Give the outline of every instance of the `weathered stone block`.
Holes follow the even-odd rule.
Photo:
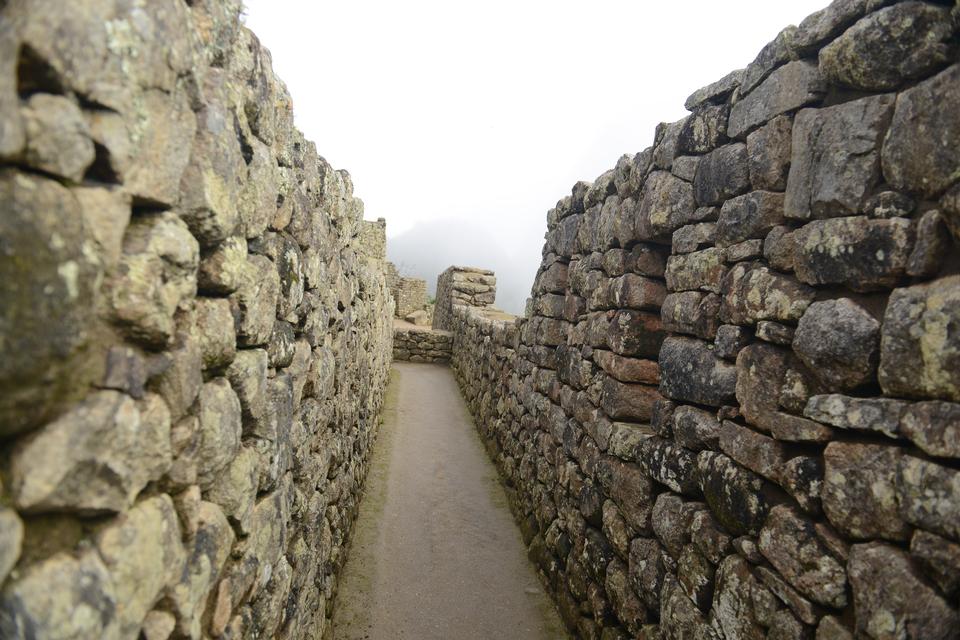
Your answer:
[[[921,449],[930,455],[953,458],[960,458],[960,404],[935,401],[926,401],[907,405],[900,414],[899,431],[901,435],[909,438]]]
[[[716,640],[717,634],[706,620],[696,604],[687,596],[677,580],[672,574],[667,574],[663,580],[662,595],[660,599],[661,604],[659,608],[660,620],[658,631],[665,638],[675,639],[687,637],[700,638],[708,640]]]
[[[693,545],[687,545],[683,550],[678,561],[677,577],[682,589],[701,611],[708,611],[713,596],[715,568]]]
[[[275,324],[272,336],[268,344],[268,363],[271,368],[281,368],[288,367],[292,362],[295,355],[296,345],[296,335],[293,327],[290,323],[278,320]]]
[[[885,95],[861,99],[822,109],[804,109],[796,116],[793,127],[792,157],[786,191],[785,210],[787,217],[802,219],[819,219],[855,215],[864,211],[867,199],[873,189],[880,181],[880,150],[886,128],[893,112],[894,97]]]
[[[270,148],[258,139],[246,139],[250,147],[250,157],[245,178],[242,183],[237,202],[240,232],[248,238],[254,238],[263,234],[276,216],[279,184],[278,167]]]
[[[102,276],[102,268],[95,255],[80,205],[71,192],[54,181],[33,175],[0,170],[0,200],[4,203],[0,223],[3,258],[0,262],[0,385],[5,390],[0,396],[0,434],[8,436],[30,429],[55,416],[64,403],[74,400],[98,373],[84,366],[83,349],[92,342],[98,296],[95,285]]]
[[[736,395],[742,416],[751,424],[769,430],[767,415],[777,411],[780,392],[788,362],[788,352],[772,345],[760,344],[752,344],[739,351],[736,361],[737,372],[736,385]]]
[[[762,553],[787,581],[809,598],[824,605],[842,609],[847,603],[846,587],[847,583],[846,571],[839,561],[831,556],[827,548],[817,537],[813,523],[789,507],[777,506],[772,508],[759,538],[759,548]]]
[[[718,564],[728,555],[732,552],[732,537],[724,531],[720,524],[706,508],[695,512],[690,523],[690,536],[693,544],[711,563]]]
[[[724,249],[727,263],[733,263],[747,261],[756,260],[762,257],[763,243],[762,239],[753,239],[743,241],[730,245]]]
[[[735,90],[740,84],[743,75],[743,70],[736,70],[731,72],[719,80],[699,89],[691,94],[685,101],[684,105],[686,109],[692,111],[698,106],[708,102],[721,102],[724,98]]]
[[[607,568],[604,586],[610,600],[612,608],[617,617],[626,627],[629,632],[634,634],[638,633],[642,625],[649,620],[645,606],[634,591],[629,582],[627,565],[617,559],[613,559]]]
[[[236,523],[241,532],[249,532],[250,518],[260,479],[259,455],[252,447],[241,447],[239,452],[220,473],[216,475],[209,487],[204,493],[204,499],[218,505],[226,516]]]
[[[821,495],[824,473],[824,466],[821,456],[795,456],[781,466],[780,479],[780,484],[798,503],[803,510],[812,515],[821,515]]]
[[[738,535],[743,534],[758,535],[765,521],[771,505],[771,486],[754,473],[741,467],[723,454],[703,450],[697,458],[700,483],[703,494],[712,512],[726,530]]]
[[[723,104],[704,104],[697,108],[685,121],[677,139],[677,150],[679,154],[690,153],[700,154],[708,152],[717,147],[723,140],[725,136],[729,111],[729,105]]]
[[[195,298],[197,287],[196,272],[199,260],[199,246],[184,223],[174,213],[167,212],[159,214],[140,216],[133,219],[124,237],[123,254],[118,271],[108,284],[109,295],[114,319],[131,338],[152,347],[163,347],[171,342],[176,328],[174,313]]]
[[[650,528],[650,515],[653,505],[652,482],[641,471],[637,465],[624,462],[610,456],[603,456],[597,464],[596,477],[606,494],[615,502],[626,521],[638,532],[648,532]]]
[[[701,160],[701,156],[683,156],[674,159],[673,165],[671,169],[672,174],[691,183],[694,180],[697,168]]]
[[[600,406],[610,418],[643,421],[649,421],[651,414],[651,407],[660,397],[656,387],[637,384],[627,384],[620,382],[613,378],[609,377],[603,382],[603,387]]]
[[[198,531],[187,547],[188,554],[184,569],[178,579],[169,589],[169,597],[173,612],[177,620],[177,633],[189,636],[197,636],[200,632],[200,620],[209,592],[216,582],[227,559],[234,541],[234,533],[227,519],[216,505],[208,502],[200,502],[198,518]]]
[[[631,583],[634,589],[648,608],[655,610],[659,610],[661,599],[661,593],[667,573],[666,569],[668,558],[657,542],[652,539],[639,537],[634,539],[630,546],[628,571]]]
[[[681,132],[685,127],[686,122],[690,119],[690,115],[685,118],[672,123],[662,123],[658,124],[655,134],[655,140],[656,140],[651,159],[651,167],[655,169],[663,169],[670,170],[673,160],[679,153],[678,140]]]
[[[680,337],[671,337],[664,340],[660,355],[661,378],[660,393],[671,399],[718,407],[728,403],[734,397],[737,373],[736,367],[722,360],[716,358],[709,344],[695,339]]]
[[[263,256],[251,255],[247,259],[237,290],[231,297],[231,302],[238,315],[237,330],[238,346],[250,347],[265,344],[271,336],[277,312],[277,304],[280,293],[280,283],[277,269],[269,259]]]
[[[117,599],[110,576],[95,550],[87,550],[76,557],[64,551],[26,567],[15,580],[10,580],[0,596],[0,635],[6,638],[25,638],[31,636],[49,638],[64,637],[119,638],[119,626],[116,614]],[[81,611],[87,615],[76,615]]]
[[[802,21],[794,34],[792,41],[792,46],[797,53],[806,54],[813,53],[827,42],[840,34],[863,15],[868,8],[869,0],[835,0],[826,7],[808,16]]]
[[[172,501],[166,494],[141,501],[132,509],[105,526],[96,536],[96,546],[111,578],[117,601],[116,617],[121,637],[132,637],[137,634],[145,617],[160,596],[163,588],[179,579],[184,566],[185,557],[177,515]]]
[[[665,239],[688,220],[695,208],[693,186],[667,172],[655,171],[648,176],[643,188],[635,219],[635,230],[636,238],[643,240]]]
[[[798,282],[792,277],[778,273],[766,267],[752,264],[737,264],[728,272],[723,281],[720,317],[723,322],[733,324],[752,324],[761,320],[770,320],[784,322],[795,322],[799,320],[815,297],[814,289]]]
[[[3,62],[0,72],[0,159],[6,162],[20,156],[25,145],[26,137],[20,109],[20,98],[18,94],[18,51],[20,46],[12,20],[6,20],[4,29],[0,30],[0,58]]]
[[[657,497],[652,514],[652,528],[658,539],[669,554],[675,559],[679,558],[684,546],[691,541],[690,525],[695,514],[700,511],[706,510],[706,506],[701,502],[687,502],[680,496],[666,491]]]
[[[720,565],[716,574],[716,584],[712,606],[714,614],[714,625],[719,626],[724,638],[740,638],[754,640],[766,637],[766,628],[771,621],[777,607],[776,598],[752,573],[748,562],[738,555],[730,555]]]
[[[262,349],[242,349],[237,352],[233,362],[227,370],[226,375],[239,400],[242,409],[245,433],[265,437],[262,424],[266,419],[266,398],[268,357],[267,352]]]
[[[558,262],[554,262],[545,269],[542,269],[538,275],[535,282],[534,289],[537,293],[555,293],[564,294],[567,286],[568,278],[568,266],[564,263]]]
[[[199,419],[199,447],[197,452],[198,468],[198,481],[202,488],[208,488],[218,473],[230,463],[239,451],[242,428],[241,423],[241,405],[227,378],[217,378],[203,385],[197,400],[197,415]]]
[[[862,18],[839,37],[821,50],[819,58],[821,72],[830,82],[868,91],[881,91],[895,89],[909,80],[922,77],[951,61],[956,47],[949,41],[956,28],[947,8],[918,2],[908,2],[881,9]]]
[[[178,344],[155,360],[162,365],[158,368],[162,371],[149,382],[149,387],[163,397],[170,410],[172,420],[176,420],[183,416],[192,405],[203,383],[202,356],[198,342],[190,333],[182,333],[179,337]]]
[[[95,159],[94,144],[87,124],[78,106],[67,97],[38,93],[28,98],[21,113],[26,132],[26,146],[23,160],[31,167],[47,173],[62,177],[72,182],[81,182],[85,172]]]
[[[671,247],[673,252],[678,254],[685,253],[690,253],[696,251],[705,245],[711,245],[715,242],[716,224],[711,222],[704,222],[695,224],[683,226],[673,233]]]
[[[898,511],[896,486],[898,462],[902,455],[897,447],[835,442],[828,445],[824,452],[825,471],[822,498],[823,509],[830,522],[841,534],[856,539],[883,538],[893,540],[906,540],[910,529],[901,518]]]
[[[131,218],[131,197],[120,188],[85,186],[79,186],[71,189],[81,206],[85,225],[94,242],[105,272],[109,273],[116,268],[122,255],[123,237]]]
[[[640,454],[638,458],[638,463],[646,475],[675,491],[682,494],[695,496],[699,494],[699,486],[697,474],[696,457],[694,453],[674,444],[668,440],[657,437],[652,437],[644,440],[640,443]]]
[[[886,309],[881,334],[879,381],[886,393],[897,396],[939,398],[960,402],[960,332],[956,329],[960,314],[960,276],[952,276],[928,283],[894,290]]]
[[[795,256],[796,250],[795,235],[790,227],[784,226],[775,226],[767,235],[764,240],[763,255],[773,269],[789,273],[794,271]]]
[[[659,309],[667,292],[662,282],[634,274],[626,274],[610,281],[610,302],[616,307],[621,308],[655,310]]]
[[[941,193],[957,181],[957,173],[960,168],[960,124],[953,116],[960,107],[960,65],[955,64],[939,74],[903,92],[899,97],[882,153],[883,175],[893,187],[930,197]]]
[[[811,396],[804,411],[806,417],[843,429],[881,433],[891,438],[899,437],[900,416],[908,404],[904,402],[886,398],[859,398],[835,394]]]
[[[911,524],[960,541],[960,471],[915,457],[904,454],[899,460],[897,479],[897,500],[902,518]]]
[[[234,293],[241,285],[246,271],[248,248],[246,240],[238,236],[233,236],[223,241],[220,245],[203,256],[197,274],[199,291],[204,294],[210,295]]]
[[[827,387],[842,390],[850,390],[873,380],[879,358],[879,346],[880,324],[872,315],[847,297],[839,299],[812,303],[801,318],[793,342],[793,348],[800,358]]]
[[[698,451],[706,449],[719,450],[719,437],[720,425],[715,415],[706,411],[687,405],[683,405],[676,408],[673,414],[673,425],[672,434],[676,442],[683,447],[692,451]]]
[[[749,177],[747,147],[742,142],[721,147],[705,155],[698,166],[693,185],[696,202],[702,206],[717,205],[729,198],[749,190]]]
[[[793,340],[795,332],[794,328],[783,324],[766,320],[756,322],[755,335],[758,339],[775,344],[786,346],[791,344]]]
[[[936,210],[930,210],[923,214],[918,221],[916,227],[916,239],[913,250],[909,258],[906,270],[908,275],[918,277],[931,277],[937,274],[946,256],[950,242],[949,230],[942,214]]]
[[[868,544],[854,545],[851,549],[848,571],[853,593],[858,636],[877,638],[895,637],[898,632],[917,638],[946,639],[954,635],[960,623],[957,613],[934,589],[925,584],[907,555],[899,549],[887,544],[874,542]]]
[[[732,138],[740,138],[754,129],[779,115],[819,101],[825,91],[825,84],[815,64],[811,62],[796,60],[776,69],[758,86],[734,105],[731,110],[728,125],[728,135]]]
[[[719,430],[719,448],[732,459],[752,471],[778,483],[781,476],[781,471],[787,457],[783,445],[771,438],[755,432],[728,420],[724,420]]]
[[[236,354],[236,337],[234,329],[234,321],[229,301],[225,299],[209,298],[197,298],[195,305],[195,315],[197,340],[203,360],[204,369],[217,369],[229,365],[233,360]]]
[[[794,268],[798,279],[808,284],[842,284],[855,291],[864,292],[892,288],[905,273],[914,242],[914,231],[910,221],[903,218],[881,219],[868,219],[864,217],[846,217],[808,223],[794,233],[796,248]]]
[[[778,116],[762,127],[749,134],[746,139],[749,175],[752,188],[771,191],[784,191],[787,186],[788,173],[791,160],[792,120],[786,116]]]
[[[644,312],[628,310],[621,310],[615,314],[606,331],[606,339],[611,350],[620,355],[645,358],[656,358],[660,352],[660,348],[666,335],[663,329],[658,315]]]
[[[693,291],[668,294],[663,302],[661,313],[664,328],[668,331],[689,334],[705,339],[711,340],[715,337],[719,319],[720,298],[716,294]]]
[[[783,221],[784,194],[766,191],[755,191],[726,201],[721,208],[716,231],[717,247],[727,247],[751,239],[763,239],[768,232]]]
[[[169,411],[159,397],[152,394],[138,406],[134,400],[114,391],[100,391],[36,433],[18,442],[12,452],[10,466],[10,489],[18,508],[32,512],[70,511],[86,515],[123,511],[148,482],[159,479],[171,464]]]
[[[656,361],[624,357],[608,351],[598,349],[593,351],[593,359],[604,371],[621,382],[641,383],[654,385],[659,383],[659,367]]]
[[[681,255],[670,256],[667,261],[666,275],[667,289],[671,291],[702,290],[720,294],[722,281],[726,270],[724,263],[724,253],[721,249],[710,248],[702,251]]]
[[[816,635],[817,640],[853,640],[853,634],[836,617],[828,615],[823,617],[817,626]]]
[[[715,353],[718,357],[735,360],[740,350],[749,344],[750,338],[749,332],[745,328],[735,325],[725,324],[718,326],[714,345]]]
[[[180,201],[181,214],[193,233],[204,247],[214,246],[233,234],[241,221],[237,206],[241,189],[241,183],[247,172],[240,144],[226,100],[218,97],[225,94],[227,81],[221,69],[210,69],[205,78],[204,90],[211,94],[198,114],[197,127],[189,161],[182,175]]]

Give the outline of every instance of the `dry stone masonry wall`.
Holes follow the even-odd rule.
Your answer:
[[[445,331],[397,323],[394,327],[393,342],[393,359],[398,361],[429,362],[445,363],[450,361],[452,342],[452,333]]]
[[[0,3],[0,467],[0,638],[316,638],[322,636],[376,428],[391,351],[390,298],[384,281],[384,223],[365,223],[347,172],[333,170],[293,126],[290,96],[271,70],[270,55],[240,22],[240,1],[185,0],[9,0]]]
[[[451,266],[438,276],[433,324],[433,329],[450,330],[453,325],[453,310],[455,306],[480,307],[492,307],[496,297],[496,279],[492,271],[470,267]]]
[[[952,3],[839,0],[776,37],[750,65],[691,95],[688,118],[658,128],[654,147],[623,159],[592,183],[579,183],[548,215],[548,233],[528,317],[505,322],[480,309],[452,306],[453,367],[473,415],[508,487],[531,557],[542,571],[568,625],[582,638],[956,639],[960,633],[960,344],[960,69],[958,62],[958,10]]]
[[[428,300],[427,293],[426,280],[416,278],[402,277],[399,281],[395,298],[396,300],[396,316],[400,318],[406,318],[412,314],[422,311],[425,318]]]

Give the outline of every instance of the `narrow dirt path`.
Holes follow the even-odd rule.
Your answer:
[[[334,611],[332,636],[337,640],[383,640],[401,638],[424,640],[568,638],[549,598],[545,594],[526,555],[519,531],[512,519],[495,470],[486,455],[449,368],[438,365],[395,363],[384,412],[384,423],[372,455],[372,464]]]

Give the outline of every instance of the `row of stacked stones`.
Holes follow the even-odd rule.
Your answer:
[[[687,119],[658,128],[654,147],[620,161],[592,184],[581,183],[548,214],[547,238],[529,318],[500,323],[468,308],[455,308],[453,366],[468,404],[508,486],[531,557],[543,572],[568,626],[583,638],[947,639],[960,637],[960,267],[960,75],[957,8],[951,3],[840,0],[779,34],[749,66],[690,96]]]
[[[492,307],[496,298],[496,278],[493,271],[471,267],[451,266],[438,276],[433,323],[433,329],[449,330],[453,327],[455,306],[479,308]]]
[[[322,634],[366,469],[390,359],[390,298],[384,283],[383,225],[362,229],[362,203],[353,196],[349,174],[333,170],[293,126],[290,96],[272,71],[269,54],[240,22],[240,0],[76,0],[8,0],[0,3],[0,439],[0,638],[316,638]]]
[[[446,331],[423,328],[416,329],[396,326],[394,330],[393,339],[393,359],[401,361],[447,363],[450,359],[452,344],[452,334]]]

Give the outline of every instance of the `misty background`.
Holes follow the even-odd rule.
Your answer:
[[[826,0],[756,0],[644,2],[633,0],[490,0],[483,2],[356,0],[245,0],[246,23],[272,52],[274,68],[292,93],[297,125],[334,167],[349,170],[368,219],[387,218],[388,256],[404,275],[425,278],[432,294],[438,273],[452,264],[492,268],[498,277],[497,306],[521,314],[540,260],[547,212],[579,180],[591,180],[611,168],[622,154],[638,152],[652,143],[656,124],[684,118],[683,102],[690,93],[749,63],[780,30],[828,4]]]

